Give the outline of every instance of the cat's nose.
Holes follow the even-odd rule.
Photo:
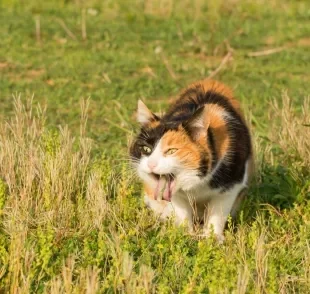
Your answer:
[[[152,170],[157,166],[157,162],[153,160],[148,160],[148,164],[147,162],[148,167]]]

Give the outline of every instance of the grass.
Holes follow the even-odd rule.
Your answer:
[[[116,293],[306,293],[310,286],[310,171],[308,75],[310,32],[308,24],[310,7],[307,1],[258,1],[236,0],[212,2],[196,1],[61,1],[31,1],[2,0],[0,12],[0,89],[0,291],[15,293]],[[161,111],[180,89],[191,82],[213,74],[233,88],[243,105],[254,135],[257,161],[257,175],[236,221],[230,221],[225,232],[226,242],[221,246],[212,240],[199,240],[187,235],[184,228],[174,228],[171,223],[161,224],[143,205],[140,195],[140,185],[132,176],[127,160],[127,142],[135,128],[133,114],[138,98],[143,98],[154,111]],[[265,50],[281,48],[270,54]]]

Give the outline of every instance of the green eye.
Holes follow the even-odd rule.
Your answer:
[[[150,147],[146,146],[142,146],[143,153],[147,154],[151,154],[152,150]]]
[[[171,148],[167,150],[166,153],[167,155],[171,155],[175,153],[178,149],[176,148]]]

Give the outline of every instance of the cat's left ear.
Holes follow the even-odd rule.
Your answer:
[[[183,128],[187,131],[187,133],[193,137],[193,138],[197,139],[202,135],[206,135],[209,125],[209,120],[206,118],[205,113],[205,107],[201,107],[186,121],[182,123]]]
[[[157,116],[149,110],[149,108],[140,100],[138,101],[137,114],[137,120],[140,124],[144,125],[149,123],[153,121],[158,121],[159,119],[159,117]]]

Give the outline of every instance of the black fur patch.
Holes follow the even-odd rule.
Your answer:
[[[212,155],[212,167],[213,169],[218,160],[218,156],[217,156],[215,144],[214,139],[213,131],[211,127],[209,127],[207,132],[208,144],[209,147]]]
[[[209,170],[208,166],[208,162],[207,158],[205,154],[203,154],[202,153],[201,158],[199,166],[199,172],[198,176],[202,177],[206,176]]]
[[[167,131],[172,130],[176,130],[179,124],[173,123],[167,123],[163,124],[162,121],[158,126],[154,128],[150,128],[142,127],[139,134],[136,139],[133,143],[130,148],[130,154],[133,159],[140,159],[142,155],[142,154],[141,150],[142,146],[148,146],[153,149],[154,149],[156,145],[161,138]]]

